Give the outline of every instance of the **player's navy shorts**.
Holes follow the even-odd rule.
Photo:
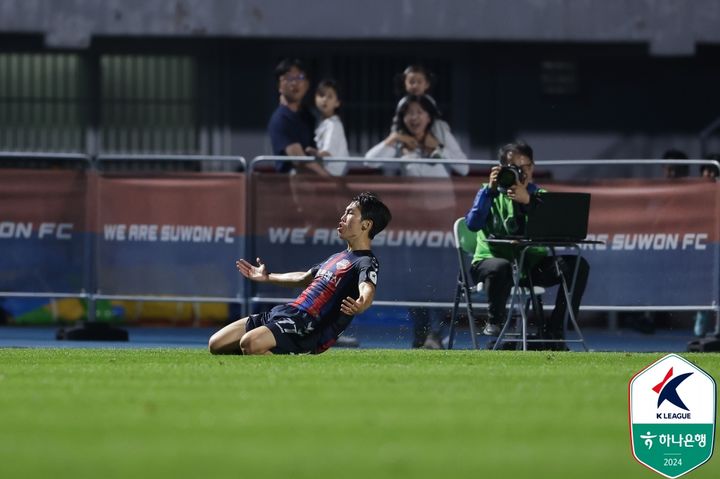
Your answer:
[[[284,304],[273,307],[270,311],[249,316],[246,325],[246,332],[265,325],[272,333],[276,342],[276,347],[271,350],[274,354],[301,354],[318,352],[320,335],[314,328],[317,324],[317,319],[291,305]]]

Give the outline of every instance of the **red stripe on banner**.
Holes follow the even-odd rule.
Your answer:
[[[465,215],[471,205],[477,191],[487,179],[483,177],[471,177],[440,179],[384,177],[351,177],[327,179],[306,175],[289,176],[258,174],[253,176],[254,185],[252,202],[255,212],[249,234],[268,236],[271,232],[277,237],[291,233],[313,238],[316,234],[334,230],[338,219],[353,196],[362,191],[375,191],[390,208],[394,219],[386,231],[389,237],[401,231],[451,231],[454,219]],[[670,180],[662,179],[632,180],[598,180],[574,184],[539,181],[540,185],[549,191],[572,191],[592,193],[589,234],[605,234],[611,236],[617,234],[664,234],[679,235],[682,241],[683,235],[702,235],[704,242],[720,242],[720,184],[700,178]]]
[[[225,173],[173,173],[148,177],[108,174],[95,177],[97,198],[95,202],[98,206],[94,231],[103,234],[106,226],[124,225],[128,228],[132,225],[154,225],[159,229],[164,227],[176,234],[179,228],[190,227],[233,228],[233,236],[241,236],[245,234],[245,174]]]
[[[86,219],[86,201],[87,179],[85,171],[48,170],[0,169],[0,222],[7,222],[15,224],[25,224],[32,223],[34,227],[41,223],[66,223],[73,224],[73,231],[81,232],[85,229]]]

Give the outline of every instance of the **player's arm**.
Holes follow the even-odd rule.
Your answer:
[[[370,307],[373,301],[375,293],[375,287],[373,283],[369,281],[364,281],[358,286],[359,292],[359,297],[356,299],[348,296],[343,300],[340,308],[342,313],[349,316],[353,316],[362,313]]]
[[[243,276],[253,281],[260,282],[265,282],[277,285],[289,287],[305,287],[312,281],[312,277],[311,271],[301,272],[275,273],[268,273],[266,265],[262,262],[260,258],[256,258],[257,265],[253,265],[244,259],[240,259],[236,263],[237,268]]]

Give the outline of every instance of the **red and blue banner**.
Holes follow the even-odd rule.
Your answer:
[[[591,264],[591,276],[584,305],[659,306],[718,305],[720,266],[720,184],[702,179],[670,180],[618,180],[592,183],[575,188],[592,193],[589,238],[604,241],[604,246],[588,247],[583,253]]]
[[[85,172],[80,170],[42,170],[4,169],[0,172],[0,291],[4,292],[81,294],[87,291],[90,260],[88,245],[86,214],[87,181]]]
[[[253,176],[251,204],[255,205],[250,228],[255,232],[252,256],[261,256],[272,271],[303,271],[344,246],[337,238],[335,228],[341,213],[354,194],[367,190],[377,192],[391,209],[394,217],[388,229],[373,241],[373,249],[381,264],[376,300],[446,302],[452,301],[458,268],[451,230],[454,219],[466,213],[482,180],[477,178],[432,179],[373,177],[349,177],[331,180],[301,175],[287,177],[258,173]],[[581,184],[542,184],[550,191],[583,191],[592,193],[589,237],[603,241],[605,245],[586,247],[583,251],[591,266],[590,279],[583,304],[590,306],[661,306],[716,305],[718,297],[720,190],[717,183],[699,180],[671,181],[661,180],[588,182]],[[289,293],[261,284],[256,293],[262,297],[287,297]]]
[[[295,293],[275,286],[249,284],[233,266],[238,256],[261,257],[273,272],[304,271],[345,246],[337,237],[336,226],[344,209],[357,192],[376,191],[390,207],[394,217],[388,229],[373,240],[373,249],[381,264],[376,299],[388,301],[451,302],[458,268],[451,228],[455,218],[464,216],[483,178],[426,179],[371,176],[323,178],[307,175],[253,174],[248,192],[243,173],[167,173],[152,175],[99,173],[82,171],[0,170],[0,291],[138,296],[157,295],[238,299],[245,294],[267,298],[288,298]],[[543,183],[550,191],[583,191],[591,193],[590,237],[605,242],[582,250],[592,267],[584,306],[709,306],[718,304],[720,248],[720,188],[717,183],[696,179],[676,180],[608,180],[579,183]],[[250,215],[246,232],[246,204]]]
[[[91,175],[91,195],[93,216],[95,284],[95,292],[105,295],[161,295],[224,298],[242,298],[244,284],[234,267],[235,259],[243,254],[245,230],[245,175],[235,173],[179,173],[148,176],[106,173],[101,175]]]

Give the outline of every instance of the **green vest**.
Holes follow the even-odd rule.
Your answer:
[[[506,244],[496,245],[491,245],[485,240],[492,235],[499,237],[520,234],[513,227],[515,220],[515,203],[506,194],[498,194],[493,200],[488,218],[484,227],[477,232],[477,242],[473,259],[473,263],[489,258],[502,258],[512,261],[520,255],[520,249],[515,246]],[[532,247],[526,252],[525,261],[525,267],[531,268],[549,253],[546,247]],[[540,189],[541,192],[546,190]]]

